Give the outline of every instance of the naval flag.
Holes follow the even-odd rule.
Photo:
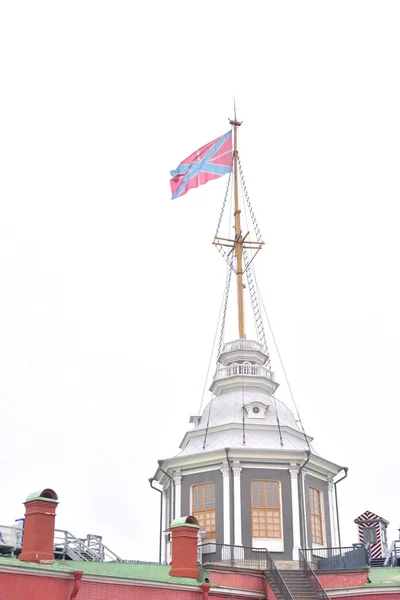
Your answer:
[[[232,171],[232,165],[233,161],[232,152],[232,131],[229,132],[200,148],[178,165],[177,169],[171,171],[172,180],[170,180],[172,195],[172,200],[184,195],[191,189],[197,187]]]

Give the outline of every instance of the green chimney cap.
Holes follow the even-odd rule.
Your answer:
[[[40,500],[52,502],[56,502],[58,501],[58,497],[54,490],[53,490],[49,488],[45,488],[47,489],[37,491],[30,494],[26,497],[25,502],[29,502],[35,500]]]
[[[173,528],[185,525],[188,526],[196,528],[200,528],[199,522],[198,522],[197,518],[191,515],[183,517],[181,517],[177,518],[173,520],[169,528]]]

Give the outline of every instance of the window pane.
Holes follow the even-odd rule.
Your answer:
[[[280,485],[277,481],[266,480],[264,481],[251,481],[251,488],[252,524],[252,531],[253,537],[268,538],[281,538],[282,534],[281,529]]]
[[[216,524],[215,513],[215,485],[212,481],[211,483],[198,484],[193,486],[192,491],[192,510],[193,514],[198,520],[201,526],[206,531],[206,539],[215,539]]]
[[[309,488],[310,507],[311,519],[312,543],[323,544],[323,533],[322,514],[321,493],[319,489],[313,488]]]

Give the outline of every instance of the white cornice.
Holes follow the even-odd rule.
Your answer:
[[[26,566],[21,562],[21,567],[13,565],[8,566],[3,564],[0,565],[0,572],[15,574],[19,574],[31,576],[46,577],[66,579],[73,580],[74,578],[73,574],[74,570],[77,571],[80,569],[73,569],[69,572],[53,571],[55,570],[40,568],[42,569]]]
[[[339,598],[343,597],[347,598],[350,596],[357,598],[357,596],[380,595],[393,595],[394,599],[400,598],[400,586],[384,586],[373,586],[368,585],[368,587],[346,588],[337,589],[333,590],[325,590],[329,597],[330,598]]]
[[[205,435],[207,431],[208,434],[218,432],[235,429],[243,429],[243,423],[226,423],[226,424],[210,427],[206,431],[206,428],[191,430],[186,433],[179,447],[182,449],[186,447],[190,439],[196,437],[201,437]],[[270,425],[255,423],[246,423],[246,430],[268,431],[277,432],[279,431],[278,425]],[[305,437],[302,432],[286,425],[280,426],[280,430],[289,434],[305,442]],[[313,441],[313,437],[306,435],[307,439],[310,444]]]
[[[244,468],[252,468],[256,465],[249,465],[249,461],[262,464],[268,463],[272,463],[270,468],[281,468],[286,464],[288,469],[290,463],[301,465],[305,461],[307,456],[305,451],[301,450],[287,449],[267,449],[239,448],[235,449],[229,449],[229,459],[239,461]],[[178,456],[162,461],[162,467],[167,473],[172,475],[175,470],[180,468],[182,475],[214,470],[221,468],[222,463],[226,462],[226,455],[225,448],[207,452],[200,452],[192,455]],[[304,473],[324,479],[335,475],[340,471],[341,466],[326,460],[312,453],[309,461],[304,469]],[[158,468],[154,477],[160,484],[165,485],[169,480]]]

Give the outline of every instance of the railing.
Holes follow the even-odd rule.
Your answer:
[[[368,552],[364,546],[354,546],[352,547],[309,549],[301,549],[305,561],[315,570],[332,570],[332,571],[348,569],[357,569],[367,567],[369,563]]]
[[[17,528],[9,526],[0,525],[0,546],[4,547],[13,548],[17,548]]]
[[[266,567],[266,571],[267,575],[272,587],[278,590],[282,600],[293,600],[293,597],[275,564],[268,551],[266,551],[267,562]]]
[[[271,370],[266,367],[262,365],[257,365],[251,364],[242,363],[238,364],[234,364],[224,367],[218,367],[213,378],[217,380],[235,376],[240,376],[242,375],[264,377],[272,381],[274,380],[274,374]]]
[[[310,583],[318,600],[329,600],[329,598],[310,565],[307,560],[306,557],[307,550],[299,550],[299,567],[303,572],[306,577]]]
[[[209,542],[199,546],[199,557],[203,565],[223,566],[258,569],[266,572],[272,586],[278,590],[282,597],[282,600],[292,600],[294,599],[269,553],[265,548],[259,549],[248,547],[229,545]]]
[[[123,562],[121,558],[102,543],[99,536],[88,535],[86,539],[77,538],[68,531],[56,529],[54,537],[54,552],[65,557],[67,556],[73,560],[84,561],[102,562],[106,561],[119,562]]]
[[[390,547],[384,563],[384,567],[388,567],[389,566],[393,567],[397,567],[400,562],[400,540],[394,540],[391,545]]]
[[[235,567],[245,567],[265,570],[267,558],[266,553],[266,549],[256,549],[248,547],[221,544],[213,542],[208,542],[200,545],[200,555],[202,564],[208,564],[221,565]]]
[[[255,341],[249,340],[240,339],[224,344],[222,349],[222,353],[229,352],[237,350],[246,350],[264,352],[261,344]]]

